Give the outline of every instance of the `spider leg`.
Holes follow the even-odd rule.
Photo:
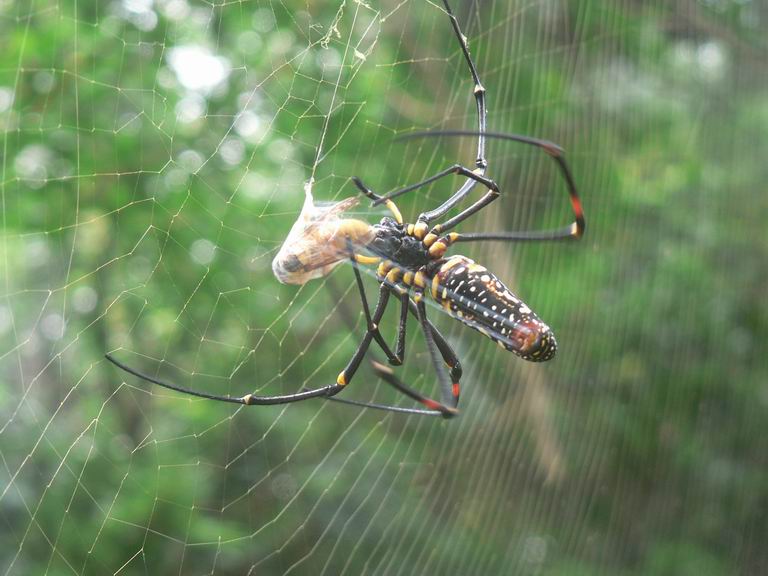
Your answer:
[[[463,234],[452,241],[495,240],[526,241],[558,240],[580,238],[585,232],[585,220],[581,203],[577,188],[563,149],[555,143],[545,140],[516,134],[496,133],[485,133],[487,137],[513,141],[538,148],[542,150],[555,161],[566,186],[575,220],[571,225],[561,228],[542,231],[525,231],[494,234]],[[434,227],[435,233],[451,229],[481,209],[493,200],[485,197],[447,221]],[[415,132],[402,137],[403,139],[421,137],[477,135],[471,131],[454,131]]]
[[[361,407],[393,412],[399,413],[412,414],[431,416],[441,416],[444,414],[439,411],[404,407],[387,405],[378,403],[373,403],[337,397],[328,397],[325,400]]]
[[[441,354],[445,363],[450,369],[450,376],[453,382],[458,383],[462,377],[463,371],[458,357],[448,342],[438,329],[427,319],[426,323],[429,327],[433,338],[437,347]],[[409,299],[409,311],[418,319],[417,305]]]
[[[378,328],[378,324],[379,320],[374,321],[371,315],[361,275],[358,268],[357,257],[353,250],[351,240],[347,239],[347,245],[353,270],[365,317],[366,317],[367,330],[377,342],[391,364],[396,365],[402,364],[403,352],[393,353],[382,336]],[[383,281],[380,285],[379,296],[379,303],[384,299],[385,306],[390,296],[391,290]],[[398,347],[401,345],[398,340]]]
[[[410,311],[413,316],[418,319],[418,314],[416,305],[410,298],[408,292],[404,291],[399,294],[401,302],[401,312],[394,354],[390,355],[389,348],[385,345],[381,348],[388,357],[389,363],[396,366],[402,365],[405,360],[405,348],[408,311]],[[427,320],[427,324],[437,347],[445,363],[450,369],[450,376],[454,382],[459,382],[463,372],[459,359],[445,338],[433,324]],[[392,288],[386,287],[392,292]]]
[[[351,243],[348,239],[348,247],[359,293],[366,318],[368,329],[373,332],[373,336],[387,357],[390,365],[401,366],[405,359],[405,348],[408,310],[418,318],[415,304],[411,301],[407,289],[400,285],[390,286],[382,280],[380,287],[380,300],[383,296],[383,291],[386,290],[390,293],[398,292],[401,303],[401,311],[394,354],[378,330],[378,321],[374,322],[371,317],[362,279],[357,266],[357,258],[353,251]],[[440,332],[427,319],[427,323],[438,348],[445,362],[451,369],[451,378],[457,383],[461,377],[462,369],[457,356]],[[389,294],[385,297],[389,299]]]
[[[487,160],[485,154],[486,112],[485,93],[485,89],[482,85],[474,62],[470,54],[466,39],[459,26],[458,21],[453,13],[447,0],[443,0],[443,4],[450,19],[452,27],[460,45],[464,57],[471,74],[474,84],[473,93],[475,97],[478,116],[478,149],[477,153],[476,166],[483,171],[487,166]],[[469,187],[464,194],[468,193],[475,184],[469,181],[464,185]]]
[[[401,310],[396,343],[396,355],[399,361],[399,366],[405,361],[405,350],[406,332],[408,316],[408,305],[410,301],[409,294],[405,291],[400,295],[401,305]]]
[[[391,201],[392,199],[432,183],[444,177],[457,174],[464,176],[477,183],[481,183],[489,189],[498,191],[498,187],[492,180],[485,177],[479,169],[472,170],[459,164],[455,164],[423,180],[392,192],[384,196],[375,195],[374,206]],[[457,198],[455,194],[451,199],[442,206],[434,211],[421,214],[418,219],[428,221],[440,216],[446,212],[457,203],[461,201],[465,195]],[[439,214],[433,215],[433,213],[443,209]],[[446,206],[449,201],[450,205]]]
[[[439,402],[421,394],[401,381],[390,368],[376,362],[372,360],[372,366],[375,372],[386,382],[405,395],[419,402],[425,406],[429,415],[441,415],[447,419],[458,415],[459,385],[457,380],[452,381],[441,362],[439,356],[441,352],[437,346],[432,335],[433,328],[427,319],[425,307],[422,294],[418,293],[415,295],[416,305],[416,311],[433,365],[437,374],[441,392],[441,401]],[[383,409],[394,408],[381,405],[373,405],[368,407]]]
[[[390,296],[389,290],[382,286],[374,315],[370,314],[354,254],[350,252],[366,316],[367,330],[354,355],[346,367],[339,375],[335,384],[285,395],[263,396],[248,394],[240,397],[214,394],[194,390],[160,380],[154,377],[140,372],[119,361],[108,353],[106,359],[128,373],[149,382],[179,392],[192,396],[224,402],[245,405],[270,405],[290,403],[318,397],[330,397],[340,392],[351,380],[358,368],[373,339],[377,334],[381,339],[377,326],[383,315]],[[387,346],[386,351],[393,355]],[[386,346],[382,338],[380,343]]]
[[[407,320],[408,304],[405,302],[409,300],[407,292],[401,296],[402,308],[396,348],[398,352],[394,355],[381,336],[378,330],[378,323],[381,319],[392,291],[391,287],[382,282],[380,286],[379,299],[376,309],[372,317],[369,312],[361,277],[355,265],[353,255],[353,264],[368,325],[368,329],[360,345],[345,369],[339,376],[339,382],[348,383],[359,367],[372,341],[375,337],[392,364],[401,364],[404,357],[405,332]],[[427,410],[386,405],[348,399],[338,398],[328,395],[324,399],[336,402],[363,407],[401,413],[435,416],[447,416],[447,409],[436,408]],[[393,384],[389,378],[392,374],[391,370],[372,360],[373,369],[383,378],[408,396],[424,403],[429,407],[433,405],[440,406],[435,402],[430,400],[411,390],[398,382]]]
[[[440,415],[446,418],[451,418],[457,415],[458,411],[455,406],[449,406],[423,395],[417,391],[403,383],[394,373],[390,368],[374,361],[371,361],[372,367],[380,378],[403,394],[424,405],[430,415]],[[443,368],[438,362],[435,367]]]
[[[385,352],[391,351],[381,337],[378,331],[378,325],[383,315],[389,300],[390,293],[387,286],[383,285],[380,289],[378,302],[369,326],[358,348],[343,371],[339,375],[336,382],[344,386],[349,383],[360,365],[373,339],[378,335],[381,340],[376,339],[380,345],[382,344],[386,347]]]
[[[549,241],[579,239],[583,233],[583,226],[580,230],[576,223],[562,228],[539,231],[517,231],[493,233],[473,233],[457,234],[453,239],[454,242],[492,241],[508,241],[512,242],[521,241]]]
[[[377,340],[388,357],[389,362],[394,365],[400,365],[405,359],[405,346],[408,311],[417,316],[415,304],[410,300],[408,292],[404,290],[399,295],[401,302],[401,311],[396,344],[396,351],[393,355],[385,342]],[[324,397],[325,400],[356,406],[400,413],[434,416],[442,416],[443,412],[436,410],[429,410],[388,405],[335,397]],[[452,368],[452,376],[458,368],[458,379],[461,375],[461,368],[455,355],[441,334],[430,323],[430,327],[434,332],[434,336],[447,364]],[[371,319],[361,279],[352,255],[353,264],[362,301],[368,323],[370,327],[378,315],[376,312]],[[394,288],[382,282],[380,286],[380,299],[388,299]],[[351,318],[346,318],[347,323],[352,326]],[[356,362],[358,367],[360,362]],[[379,366],[382,364],[374,363]]]
[[[498,196],[498,188],[494,182],[484,176],[488,162],[486,157],[485,148],[486,141],[485,134],[487,129],[485,91],[473,60],[470,54],[466,38],[462,32],[457,19],[452,10],[447,0],[443,0],[443,4],[471,75],[474,85],[473,92],[476,102],[478,117],[478,131],[473,133],[478,139],[477,156],[475,164],[476,168],[472,170],[456,164],[420,182],[395,191],[385,196],[368,195],[373,199],[375,205],[388,202],[393,198],[414,190],[451,174],[459,174],[467,178],[463,185],[447,200],[439,207],[431,211],[423,213],[418,216],[418,221],[427,224],[433,220],[440,217],[465,198],[478,183],[483,184],[489,191],[481,201],[488,203]],[[361,182],[358,186],[363,191],[364,187]]]
[[[439,355],[440,351],[435,342],[430,324],[427,319],[425,303],[421,294],[415,299],[417,313],[427,347],[431,357],[433,365],[436,370],[441,391],[441,401],[443,405],[448,405],[454,416],[457,412],[456,408],[458,405],[460,390],[458,381],[452,379],[440,361]]]
[[[365,185],[360,178],[356,177],[351,178],[356,186],[357,186],[361,193],[373,201],[373,205],[377,205],[384,203],[393,215],[395,221],[399,224],[403,225],[403,218],[401,212],[392,200],[388,198],[384,198],[380,195],[376,194]]]
[[[457,356],[439,330],[427,319],[426,324],[429,328],[435,343],[444,361],[450,369],[450,377],[452,381],[452,394],[455,390],[455,400],[457,404],[459,392],[458,383],[462,375],[462,369]],[[400,413],[434,416],[445,416],[445,410],[423,409],[410,408],[360,401],[337,397],[328,397],[327,400],[362,407]],[[404,360],[405,352],[405,337],[408,311],[418,319],[418,312],[416,304],[411,300],[407,293],[402,293],[401,298],[401,315],[395,354],[400,360]],[[406,395],[420,402],[434,402],[412,390],[401,383],[390,370],[378,363],[372,362],[374,369],[380,377]]]
[[[194,390],[166,382],[140,372],[115,359],[111,354],[105,354],[106,359],[121,369],[139,378],[162,387],[189,395],[207,399],[250,406],[251,405],[267,405],[284,404],[308,399],[336,394],[345,387],[339,383],[315,389],[307,390],[292,394],[271,396],[258,396],[251,394],[247,394],[241,397],[228,396],[212,394]]]

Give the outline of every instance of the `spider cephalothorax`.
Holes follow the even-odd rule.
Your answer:
[[[406,227],[392,218],[385,217],[377,224],[373,226],[374,234],[373,239],[365,248],[374,255],[395,263],[404,268],[414,270],[426,265],[430,260],[428,248],[422,240],[408,233]]]
[[[344,213],[358,204],[356,197],[328,205],[316,205],[311,194],[311,182],[307,184],[305,206],[274,260],[272,270],[280,282],[299,285],[325,275],[343,261],[351,261],[366,322],[366,332],[349,362],[334,383],[285,395],[229,397],[191,390],[144,375],[107,355],[108,359],[131,374],[165,387],[199,397],[246,405],[282,404],[313,398],[319,398],[396,412],[449,417],[456,415],[460,393],[461,363],[448,342],[427,318],[424,295],[431,297],[448,314],[526,360],[538,362],[553,358],[558,347],[551,329],[488,269],[462,255],[446,254],[458,242],[499,241],[511,242],[578,239],[586,227],[577,189],[560,147],[550,142],[513,134],[489,133],[486,128],[485,92],[463,35],[447,0],[442,1],[471,76],[478,115],[478,131],[452,131],[436,133],[415,133],[408,136],[477,136],[477,156],[473,170],[457,163],[432,176],[383,196],[376,195],[357,178],[352,179],[361,193],[378,205],[384,204],[392,214],[373,226],[360,219],[344,217]],[[488,137],[510,140],[539,148],[554,159],[565,182],[575,217],[573,223],[560,229],[539,231],[459,233],[451,230],[496,200],[502,194],[496,183],[485,175],[488,165],[484,146]],[[441,401],[431,399],[402,382],[391,369],[373,361],[373,368],[385,382],[423,405],[422,409],[383,405],[334,397],[350,383],[374,340],[394,366],[404,363],[406,326],[410,314],[417,317],[438,380]],[[434,209],[419,214],[415,224],[406,224],[393,199],[450,175],[460,175],[467,179],[447,200]],[[401,312],[394,352],[386,343],[378,328],[392,295],[400,301]],[[379,287],[378,300],[372,312],[369,307],[359,268],[375,264]],[[460,205],[479,184],[485,190],[482,196],[450,218],[434,224],[454,208]]]

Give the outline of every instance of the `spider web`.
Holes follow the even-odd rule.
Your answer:
[[[766,332],[765,307],[741,305],[758,293],[766,248],[751,245],[766,198],[756,196],[766,147],[757,136],[746,145],[740,131],[757,135],[765,122],[766,75],[753,65],[764,48],[756,38],[765,10],[749,1],[704,3],[503,1],[453,3],[488,95],[488,130],[522,133],[555,141],[565,147],[585,203],[589,231],[581,244],[473,245],[461,251],[492,268],[555,329],[561,346],[555,363],[528,365],[431,308],[429,313],[457,351],[464,367],[461,417],[450,422],[355,408],[317,400],[282,406],[244,408],[184,397],[121,373],[102,358],[106,351],[148,374],[212,394],[284,394],[333,383],[363,335],[364,321],[349,267],[300,287],[278,285],[269,265],[302,206],[305,182],[320,201],[338,200],[357,194],[348,178],[358,175],[378,193],[418,181],[458,161],[473,166],[473,139],[392,140],[412,130],[475,129],[477,122],[471,78],[441,5],[427,1],[306,3],[275,1],[120,0],[0,2],[0,125],[2,129],[0,287],[0,568],[4,574],[521,574],[680,573],[679,566],[708,566],[715,573],[760,573],[768,564],[758,536],[767,529],[757,504],[765,497],[764,384],[767,375],[756,344]],[[549,157],[511,142],[488,143],[489,173],[505,191],[501,200],[463,225],[462,230],[521,230],[563,225],[571,220],[566,194]],[[415,323],[411,323],[402,380],[431,395],[437,394],[432,367]],[[363,365],[344,396],[358,400],[412,407]],[[448,178],[399,201],[407,220],[444,200],[460,181]],[[390,309],[381,328],[393,342],[398,313]],[[356,215],[374,222],[386,213],[361,207]],[[723,103],[729,82],[736,86],[733,109]],[[738,249],[744,266],[724,266]]]

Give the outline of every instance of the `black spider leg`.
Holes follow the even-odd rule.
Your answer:
[[[431,333],[436,345],[442,356],[445,363],[450,369],[450,377],[457,386],[463,374],[463,370],[458,357],[448,342],[438,329],[426,318],[426,323],[429,327]],[[409,298],[408,303],[410,313],[418,319],[418,313],[416,304]]]
[[[450,242],[463,241],[490,240],[525,241],[540,241],[578,239],[585,233],[585,219],[578,191],[563,149],[555,143],[545,140],[516,134],[496,133],[485,133],[485,137],[514,141],[541,149],[554,160],[565,183],[574,215],[574,222],[569,225],[560,228],[540,231],[521,231],[498,233],[478,233],[460,234]],[[482,205],[482,199],[464,211],[436,227],[442,231],[446,231],[454,227],[480,210],[488,203]],[[462,136],[475,135],[475,132],[456,130],[454,131],[417,132],[405,135],[401,139],[444,136]]]
[[[446,418],[451,418],[458,414],[457,408],[459,396],[458,383],[452,382],[440,359],[440,350],[433,339],[431,326],[427,319],[425,306],[422,293],[417,293],[414,298],[418,317],[433,366],[437,374],[441,395],[441,401],[439,402],[425,396],[403,383],[392,370],[378,363],[373,364],[374,369],[380,377],[402,393],[425,405],[430,412],[436,412]]]
[[[413,408],[409,408],[369,402],[355,400],[337,397],[329,397],[324,399],[326,400],[354,406],[398,413],[422,415],[425,416],[444,416],[440,411]],[[382,365],[372,361],[372,364],[382,366]]]
[[[383,345],[385,354],[394,356],[378,332],[378,324],[383,316],[385,310],[390,297],[390,293],[387,287],[382,284],[379,291],[379,296],[376,308],[371,318],[371,321],[367,328],[366,332],[358,348],[346,367],[339,375],[337,382],[340,381],[347,385],[359,367],[373,339],[379,334],[378,344]],[[367,307],[367,303],[364,299],[363,304],[368,315]]]
[[[401,302],[401,312],[396,343],[396,352],[392,356],[384,349],[391,365],[401,365],[405,359],[405,346],[408,315],[409,310],[419,321],[418,307],[410,298],[408,292],[397,286],[388,286],[382,282],[382,286],[386,286],[392,292],[398,291]],[[451,391],[458,401],[458,384],[463,372],[459,359],[445,338],[433,324],[428,320],[425,313],[424,318],[429,329],[430,334],[444,362],[450,369],[450,377],[452,381],[452,386],[456,387],[456,392]],[[362,294],[362,284],[358,283],[361,288]],[[365,307],[365,300],[362,301]]]
[[[343,382],[347,385],[359,367],[373,339],[376,339],[392,365],[400,365],[404,358],[405,335],[406,333],[408,292],[401,293],[401,305],[405,312],[401,311],[400,323],[396,345],[397,353],[393,353],[379,332],[378,327],[393,289],[381,279],[376,311],[371,315],[366,294],[351,240],[347,239],[347,247],[366,320],[367,330],[360,345],[345,369],[339,376],[337,382]],[[357,406],[403,413],[436,416],[444,415],[441,411],[406,408],[327,396],[323,399]],[[350,327],[354,324],[351,319],[344,315],[344,319]],[[442,346],[450,348],[441,335],[439,339]],[[378,362],[372,361],[374,367],[381,366]],[[455,354],[450,350],[451,355],[455,358]]]
[[[393,288],[388,286],[390,292],[397,292],[401,302],[401,309],[395,348],[395,353],[391,356],[385,352],[388,355],[389,363],[396,366],[402,365],[405,360],[405,349],[408,314],[409,310],[413,316],[418,319],[417,309],[415,304],[410,298],[408,292],[397,287]],[[437,346],[445,362],[451,369],[451,377],[456,381],[460,380],[462,373],[462,369],[459,360],[457,356],[450,346],[447,341],[432,323],[428,322],[430,330]]]
[[[340,392],[351,380],[361,363],[375,335],[378,331],[375,327],[382,318],[388,302],[390,294],[386,286],[382,285],[375,311],[371,316],[362,286],[362,282],[358,277],[367,323],[367,331],[354,354],[345,368],[338,376],[336,384],[286,395],[268,396],[258,396],[250,394],[240,397],[236,397],[212,394],[198,391],[166,382],[145,374],[141,373],[117,360],[107,353],[106,358],[121,369],[144,380],[175,391],[202,398],[231,403],[246,405],[265,405],[284,404],[319,397],[331,397]],[[385,353],[392,354],[382,339],[380,343],[385,347]],[[359,272],[355,266],[356,275]]]
[[[424,316],[434,342],[444,361],[450,369],[451,389],[456,404],[458,403],[459,391],[459,382],[462,375],[462,369],[459,359],[445,338],[433,324]],[[435,416],[446,416],[446,410],[434,409],[416,409],[348,399],[337,397],[328,397],[326,400],[362,407],[401,413]],[[409,297],[408,292],[402,292],[401,297],[401,315],[395,354],[404,361],[405,353],[404,346],[408,311],[418,319],[418,310],[416,305]],[[436,402],[414,391],[400,382],[389,369],[379,363],[372,361],[373,370],[386,382],[402,393],[420,402],[438,406]],[[450,413],[449,417],[456,414]]]
[[[396,352],[392,353],[390,348],[387,346],[385,341],[377,339],[377,343],[381,345],[384,352],[387,356],[390,364],[397,365],[401,365],[404,357],[404,344],[398,340],[396,344]],[[368,301],[362,283],[362,279],[356,282],[361,299],[361,303],[363,307],[368,328],[374,324],[373,319],[369,311]],[[343,321],[351,331],[355,328],[355,322],[346,307],[339,307],[338,311]],[[341,299],[341,294],[336,288],[333,283],[329,279],[329,289],[337,300]],[[351,263],[356,269],[358,265],[356,260]]]
[[[436,401],[420,393],[402,382],[391,369],[373,360],[372,365],[375,372],[387,383],[403,394],[423,404],[428,410],[402,409],[398,407],[379,404],[372,404],[344,399],[331,399],[333,400],[354,405],[385,410],[435,416],[439,415],[450,419],[458,414],[457,408],[459,396],[458,381],[453,383],[440,360],[441,350],[436,344],[432,334],[433,326],[428,322],[422,293],[417,293],[414,298],[416,302],[416,311],[433,365],[438,377],[441,393],[441,402]]]
[[[258,396],[251,394],[239,397],[212,394],[198,391],[166,382],[140,372],[124,364],[107,353],[106,358],[121,369],[144,380],[172,390],[193,396],[217,401],[247,405],[266,405],[285,404],[318,397],[331,397],[340,392],[351,380],[361,363],[377,330],[370,327],[376,326],[383,316],[390,294],[386,286],[382,285],[375,311],[371,317],[367,306],[367,302],[362,291],[364,305],[368,322],[368,328],[356,351],[345,368],[339,375],[335,384],[285,395],[267,396]],[[381,343],[386,346],[382,339]]]
[[[397,285],[389,286],[382,277],[380,280],[380,298],[382,298],[381,290],[385,288],[391,293],[397,292],[401,302],[401,311],[394,354],[385,342],[378,329],[378,323],[381,319],[374,321],[371,315],[362,279],[351,241],[347,239],[347,246],[366,320],[368,329],[374,332],[374,337],[387,357],[390,365],[401,366],[405,359],[405,349],[408,309],[418,319],[416,306],[410,299],[408,291]],[[445,362],[451,369],[451,377],[457,384],[462,374],[462,369],[458,358],[448,343],[435,326],[427,321],[432,335]],[[362,183],[358,183],[359,179],[355,178],[355,183],[359,185],[366,195],[374,195],[373,192],[362,187]]]
[[[405,352],[406,332],[408,316],[408,306],[410,299],[408,292],[404,290],[400,295],[401,309],[396,345],[396,355],[399,360],[400,365],[405,361]]]
[[[478,139],[476,166],[474,171],[459,164],[454,165],[426,179],[390,193],[375,200],[373,204],[378,205],[452,174],[459,174],[467,178],[463,185],[445,202],[437,208],[419,215],[417,221],[427,224],[433,220],[442,216],[465,198],[478,182],[488,188],[488,192],[476,204],[482,203],[482,207],[494,200],[499,194],[498,188],[494,182],[484,176],[488,164],[485,151],[485,135],[487,127],[485,89],[481,83],[477,69],[471,57],[466,39],[461,30],[457,20],[447,0],[443,0],[444,7],[450,19],[455,35],[458,40],[465,60],[469,68],[474,84],[473,92],[475,97],[478,115],[478,129],[475,134]]]
[[[162,387],[193,396],[217,401],[240,404],[248,406],[255,405],[271,405],[291,403],[311,398],[337,394],[345,387],[337,384],[310,390],[306,390],[293,394],[270,396],[258,396],[250,394],[240,397],[226,396],[207,393],[194,390],[166,382],[140,372],[115,359],[111,354],[105,354],[106,359],[121,369],[139,378]]]
[[[332,396],[339,393],[351,380],[357,370],[369,347],[372,340],[378,332],[377,325],[384,313],[390,295],[387,289],[382,288],[373,318],[370,314],[358,270],[354,267],[359,286],[367,320],[367,331],[353,356],[345,368],[339,375],[335,384],[315,389],[305,390],[292,394],[271,396],[257,396],[253,394],[249,394],[239,397],[212,394],[191,389],[166,382],[140,372],[124,364],[107,353],[106,358],[121,369],[144,380],[166,388],[192,396],[224,402],[246,405],[270,405],[291,403],[311,398]],[[394,356],[381,338],[380,344],[384,345],[385,353]],[[350,243],[348,239],[353,265],[356,265]]]
[[[355,256],[352,245],[351,240],[347,239],[347,245],[350,256],[350,261],[352,265],[361,302],[366,320],[367,330],[377,342],[391,364],[396,365],[402,364],[402,352],[394,354],[382,336],[378,328],[378,324],[381,318],[375,320],[371,315],[362,279]],[[380,287],[378,307],[383,298],[386,304],[390,296],[390,291],[383,282]],[[398,341],[397,348],[403,348]]]

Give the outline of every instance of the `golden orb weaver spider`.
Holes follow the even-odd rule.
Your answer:
[[[478,138],[476,166],[473,170],[456,164],[430,177],[383,196],[376,195],[358,178],[352,178],[359,191],[376,205],[384,204],[392,214],[374,225],[354,218],[339,218],[341,214],[357,204],[357,198],[349,198],[325,209],[315,208],[309,189],[302,214],[273,262],[273,272],[282,283],[300,284],[325,275],[343,261],[351,261],[366,321],[366,332],[355,353],[334,384],[284,395],[260,396],[249,394],[239,397],[211,394],[181,387],[138,372],[107,353],[106,358],[123,370],[149,382],[193,396],[249,406],[283,404],[314,398],[322,398],[359,406],[403,413],[449,417],[457,415],[462,371],[458,357],[443,336],[427,318],[424,297],[425,293],[453,317],[526,360],[539,362],[551,359],[558,348],[553,333],[523,301],[516,296],[489,270],[462,255],[444,257],[449,247],[459,242],[496,241],[539,241],[579,239],[585,231],[585,220],[575,183],[561,148],[550,142],[520,135],[487,132],[485,92],[461,30],[447,0],[442,1],[473,80],[478,117],[478,130],[411,133],[407,137],[472,135]],[[489,233],[456,233],[452,229],[496,200],[501,193],[497,184],[485,175],[488,164],[485,152],[486,138],[506,139],[540,148],[554,159],[566,184],[575,218],[573,224],[553,230]],[[349,384],[362,362],[372,342],[376,341],[392,365],[401,365],[405,357],[405,338],[409,312],[417,318],[439,382],[441,401],[429,398],[403,383],[390,368],[372,361],[375,372],[387,383],[425,407],[420,409],[363,402],[334,397]],[[437,208],[420,214],[415,223],[405,223],[393,199],[450,175],[462,175],[467,179],[457,191]],[[383,338],[378,327],[392,295],[400,299],[401,311],[394,353]],[[358,267],[375,264],[379,288],[378,301],[371,313]],[[463,200],[478,183],[487,190],[480,199],[442,223],[432,224]]]

